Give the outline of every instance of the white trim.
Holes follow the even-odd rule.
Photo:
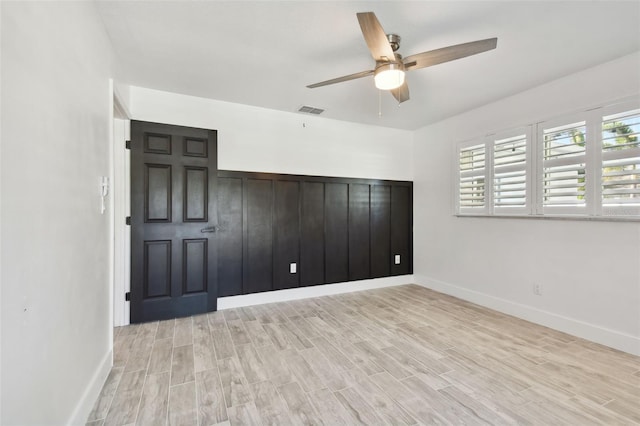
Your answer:
[[[534,197],[533,215],[543,215],[544,212],[543,207],[543,183],[537,178],[543,176],[543,143],[540,136],[543,128],[542,123],[537,123],[532,126],[532,138],[533,136],[532,146],[534,150],[531,157],[533,162],[531,166],[532,172],[531,177],[533,184],[532,188],[536,191],[532,193]]]
[[[640,217],[638,216],[623,215],[615,216],[611,215],[595,216],[579,215],[575,214],[573,215],[569,214],[563,215],[553,215],[549,214],[545,215],[512,215],[496,214],[492,215],[476,214],[454,214],[453,216],[460,218],[477,218],[500,219],[518,219],[553,220],[561,220],[584,221],[597,221],[620,222],[640,222]]]
[[[586,186],[585,197],[587,201],[587,214],[591,216],[600,216],[602,212],[601,191],[602,183],[601,179],[602,171],[602,117],[601,108],[586,111],[586,132],[587,136],[586,153]]]
[[[115,278],[114,274],[115,264],[115,260],[114,256],[116,236],[117,231],[114,225],[114,192],[113,188],[114,166],[113,150],[114,142],[114,128],[113,126],[116,106],[116,102],[114,88],[114,81],[111,77],[108,81],[109,100],[107,113],[108,115],[108,145],[107,149],[108,155],[108,179],[107,196],[108,208],[106,212],[108,216],[108,234],[109,238],[108,243],[108,275],[107,282],[109,292],[108,309],[109,315],[106,321],[109,326],[108,331],[108,347],[109,351],[113,351],[113,342],[114,338],[113,334],[114,314],[114,286]],[[102,214],[105,213],[103,204],[103,209]],[[103,202],[104,204],[104,191],[103,194]]]
[[[450,206],[453,215],[457,215],[460,210],[459,195],[460,185],[459,181],[460,177],[459,166],[459,144],[454,143],[450,143],[450,150],[451,154],[450,157],[451,161],[450,168],[450,173],[452,177],[452,181],[455,184],[450,186],[451,197],[450,200]],[[414,208],[413,217],[416,217],[416,203],[414,203],[413,208]],[[415,186],[414,191],[415,193]]]
[[[88,384],[79,401],[75,407],[71,415],[69,421],[65,424],[72,425],[84,425],[104,385],[113,365],[113,353],[111,349],[105,355]]]
[[[425,276],[415,275],[415,283],[424,287],[456,297],[507,314],[541,325],[632,354],[640,356],[640,337],[631,335],[572,318],[539,309],[501,298],[475,291],[452,284],[433,279]]]
[[[124,152],[124,210],[125,216],[131,216],[131,211],[131,151],[121,147]],[[123,255],[124,263],[124,293],[129,292],[131,288],[130,282],[131,276],[131,226],[124,226],[124,251]],[[130,302],[125,300],[125,294],[121,294],[121,303],[125,305],[124,312],[124,325],[130,324]],[[130,129],[130,120],[126,120],[125,125],[125,140],[131,140]]]
[[[261,304],[279,302],[316,297],[346,293],[402,285],[414,283],[414,275],[403,275],[398,276],[364,280],[312,286],[281,290],[218,298],[218,310],[228,309]]]
[[[114,291],[113,295],[114,303],[114,326],[120,326],[129,324],[129,302],[125,302],[125,293],[130,289],[130,279],[129,275],[130,265],[130,229],[125,223],[125,217],[129,215],[129,175],[127,158],[129,153],[125,148],[125,142],[128,134],[129,120],[115,118],[113,122],[114,133],[113,140],[113,170],[111,179],[114,221],[114,276],[113,283]]]
[[[113,91],[114,105],[114,110],[116,118],[125,119],[131,119],[131,114],[124,99],[124,98],[114,85]]]
[[[485,186],[484,184],[485,194],[486,212],[491,216],[494,212],[494,140],[495,134],[490,137],[486,137],[484,141],[485,151]]]
[[[130,311],[129,302],[125,301],[125,293],[130,290],[130,229],[124,223],[125,217],[130,215],[130,186],[129,151],[125,149],[124,141],[130,138],[129,125],[131,114],[124,99],[111,78],[110,82],[112,103],[110,128],[111,134],[111,142],[110,151],[111,165],[110,170],[112,226],[113,227],[111,252],[113,261],[111,266],[112,276],[111,284],[112,288],[111,299],[113,304],[111,309],[113,313],[112,326],[121,326],[129,324]]]

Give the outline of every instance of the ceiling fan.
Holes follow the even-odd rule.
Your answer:
[[[465,43],[411,55],[405,58],[396,52],[400,46],[401,36],[394,34],[386,34],[376,16],[373,12],[356,13],[366,43],[376,63],[375,69],[360,72],[309,85],[306,87],[314,88],[352,80],[373,75],[376,87],[381,90],[389,90],[399,103],[409,100],[409,91],[405,76],[405,72],[427,67],[481,53],[496,48],[498,38],[492,38]]]

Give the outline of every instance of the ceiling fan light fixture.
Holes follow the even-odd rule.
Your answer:
[[[375,70],[374,77],[376,87],[381,90],[392,90],[404,85],[405,73],[402,63],[389,62],[378,66]]]

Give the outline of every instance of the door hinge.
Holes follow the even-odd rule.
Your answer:
[[[130,292],[126,292],[125,295],[125,301],[130,301]]]
[[[131,142],[130,140],[126,140],[125,143],[125,148],[127,149],[131,149]]]
[[[126,226],[127,225],[131,225],[131,217],[129,216],[128,215],[125,219]]]

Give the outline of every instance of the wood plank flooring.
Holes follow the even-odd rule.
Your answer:
[[[114,366],[86,424],[94,425],[327,425],[508,424],[541,425],[640,424],[640,358],[536,325],[414,285],[408,285],[368,291],[220,311],[200,316],[115,328]]]

